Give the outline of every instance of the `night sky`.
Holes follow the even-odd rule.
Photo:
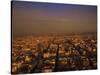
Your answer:
[[[32,35],[52,34],[56,34],[77,33],[96,32],[97,30],[97,7],[95,6],[80,5],[66,4],[49,3],[30,2],[18,1],[12,1],[12,27],[13,35],[15,36]]]

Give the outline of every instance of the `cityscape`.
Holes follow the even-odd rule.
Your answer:
[[[95,69],[97,68],[97,40],[95,35],[74,35],[72,36],[58,36],[60,37],[54,36],[45,36],[31,37],[33,36],[25,37],[20,37],[13,40],[12,58],[12,73],[32,73],[49,72],[66,71],[80,70],[84,70]]]
[[[32,2],[18,1],[12,1],[12,41],[11,60],[11,73],[14,74],[20,74],[39,73],[46,73],[55,72],[72,71],[89,70],[93,70],[97,69],[97,16],[97,10],[96,6],[82,5],[63,4],[51,3]]]

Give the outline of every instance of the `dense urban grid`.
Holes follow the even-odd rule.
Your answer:
[[[88,35],[81,35],[59,36],[60,35],[54,36],[55,35],[49,36],[36,36],[18,37],[13,39],[12,42],[12,72],[13,74],[30,73],[38,73],[51,72],[66,71],[83,70],[96,69],[97,67],[97,38],[95,34],[92,34]]]

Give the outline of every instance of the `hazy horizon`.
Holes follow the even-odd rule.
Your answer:
[[[30,35],[53,34],[63,34],[78,33],[97,32],[97,8],[96,6],[82,5],[66,4],[49,3],[32,2],[18,1],[12,1],[12,26],[13,36],[21,36]]]

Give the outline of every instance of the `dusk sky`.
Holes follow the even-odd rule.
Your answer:
[[[70,33],[74,33],[72,32],[76,33],[91,32],[96,32],[97,30],[97,7],[95,6],[80,5],[66,4],[49,3],[30,2],[18,1],[12,1],[12,27],[13,35],[16,36],[30,35],[34,35],[41,34],[39,35],[46,34],[55,34],[59,33],[57,34]]]

